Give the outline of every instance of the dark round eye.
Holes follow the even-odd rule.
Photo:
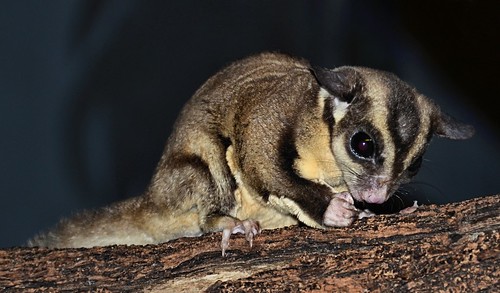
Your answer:
[[[420,157],[419,157],[413,161],[413,163],[407,168],[408,172],[412,174],[416,174],[419,170],[421,166],[423,159],[421,155]]]
[[[365,159],[369,159],[374,157],[375,153],[375,143],[371,136],[364,132],[356,132],[351,138],[350,144],[351,148],[351,151],[357,156]]]

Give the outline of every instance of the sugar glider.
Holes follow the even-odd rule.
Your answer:
[[[311,66],[308,61],[277,53],[263,53],[233,63],[213,76],[199,88],[180,113],[149,186],[142,195],[100,209],[82,212],[62,221],[53,229],[30,240],[28,245],[55,247],[87,247],[117,244],[138,244],[159,243],[186,236],[198,236],[209,232],[222,231],[222,254],[227,249],[231,233],[244,233],[249,243],[261,229],[270,229],[302,223],[314,228],[343,227],[353,223],[359,212],[353,202],[383,203],[403,184],[417,174],[427,146],[434,135],[454,139],[466,139],[473,135],[474,129],[441,112],[436,104],[391,73],[362,67],[342,67],[331,69]]]

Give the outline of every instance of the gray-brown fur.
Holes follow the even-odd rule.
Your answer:
[[[283,219],[283,225],[297,222],[293,218],[315,227],[324,227],[323,221],[336,206],[332,206],[334,201],[345,197],[346,192],[356,199],[361,200],[355,188],[363,189],[368,183],[372,189],[381,184],[375,178],[383,173],[389,194],[410,177],[407,170],[423,153],[433,133],[450,138],[466,138],[472,135],[471,129],[442,114],[437,106],[391,74],[364,68],[344,67],[334,70],[313,68],[306,61],[279,54],[263,53],[234,63],[210,78],[194,95],[181,112],[166,146],[150,185],[143,195],[93,212],[84,212],[71,219],[62,221],[54,230],[34,238],[29,245],[68,247],[103,245],[118,243],[134,244],[157,243],[184,236],[193,236],[234,227],[240,222],[238,215],[253,216],[257,222],[272,223],[267,219]],[[352,153],[349,140],[355,131],[365,131],[374,137],[377,144],[376,154],[370,159],[361,159]]]

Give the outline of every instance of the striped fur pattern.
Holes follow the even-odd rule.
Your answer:
[[[31,240],[32,246],[74,247],[116,244],[141,244],[162,242],[185,236],[195,236],[214,231],[236,232],[249,223],[252,231],[258,231],[257,227],[268,229],[303,223],[312,227],[347,226],[358,212],[351,203],[355,200],[373,203],[381,203],[387,200],[400,184],[409,181],[417,172],[424,152],[433,134],[458,140],[470,137],[474,130],[442,113],[433,102],[390,73],[359,67],[341,67],[334,70],[312,67],[307,61],[280,54],[265,53],[233,63],[210,78],[194,95],[181,112],[149,187],[143,195],[99,210],[83,212],[63,221],[54,229]]]

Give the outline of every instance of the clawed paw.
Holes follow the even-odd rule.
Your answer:
[[[221,245],[222,251],[222,256],[225,256],[225,252],[229,245],[229,239],[232,234],[245,234],[245,237],[249,244],[251,248],[253,244],[253,237],[258,234],[262,231],[258,222],[251,219],[241,221],[235,221],[234,224],[229,227],[223,229]]]
[[[354,205],[354,201],[351,195],[347,192],[343,192],[335,195],[331,200],[323,217],[323,221],[324,225],[332,227],[344,227],[348,226],[358,217],[359,211]]]

